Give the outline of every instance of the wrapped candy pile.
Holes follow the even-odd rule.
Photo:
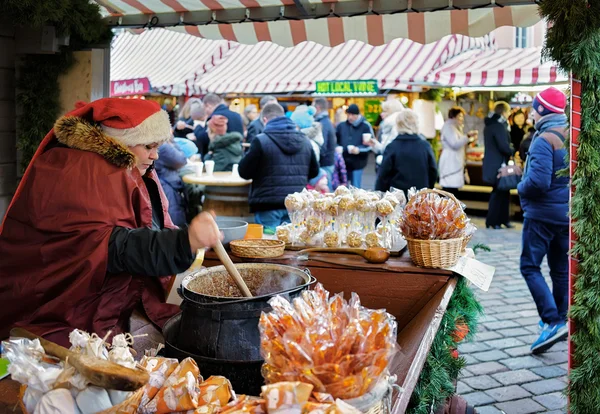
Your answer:
[[[291,303],[278,295],[269,301],[273,311],[261,315],[259,326],[261,337],[261,350],[264,358],[263,375],[267,384],[298,381],[312,385],[316,393],[326,393],[337,399],[351,399],[364,395],[388,374],[388,366],[396,351],[396,323],[394,317],[382,310],[372,310],[362,307],[358,296],[354,293],[348,302],[339,294],[331,297],[321,284],[317,284],[314,290],[305,292]]]
[[[400,250],[403,241],[397,225],[406,199],[402,191],[393,189],[384,194],[339,186],[334,193],[326,194],[305,190],[300,193],[291,194],[286,197],[285,204],[292,223],[277,228],[277,239],[296,246],[315,246],[338,247],[345,246],[354,248],[367,247],[383,247],[393,250]],[[376,228],[376,219],[381,221]]]
[[[406,238],[420,240],[443,240],[470,237],[477,230],[465,213],[462,205],[457,200],[443,196],[434,190],[423,190],[417,191],[413,188],[409,192],[409,200],[401,214],[400,225],[401,230]]]
[[[14,339],[3,343],[9,363],[9,371],[13,379],[26,386],[21,399],[27,414],[69,413],[78,414],[98,413],[109,414],[144,414],[184,412],[192,414],[214,414],[236,397],[227,378],[214,376],[203,381],[198,367],[192,359],[185,359],[181,363],[175,359],[144,356],[138,365],[149,372],[150,380],[143,388],[135,392],[108,390],[91,385],[67,363],[60,363],[46,356],[38,340]],[[130,350],[129,346],[132,342],[131,336],[118,335],[113,338],[113,344],[109,351],[104,341],[94,334],[90,335],[83,331],[75,330],[70,334],[71,350],[133,368],[137,365]]]

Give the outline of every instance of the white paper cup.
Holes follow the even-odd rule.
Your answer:
[[[214,172],[215,162],[211,160],[209,160],[204,163],[206,171],[206,173],[208,176],[212,176]]]
[[[232,176],[237,178],[238,176],[239,178],[239,164],[234,164],[232,168]]]
[[[372,135],[369,133],[365,133],[363,134],[362,135],[363,143],[364,145],[368,145],[370,142],[372,138]]]
[[[204,166],[202,162],[198,162],[196,163],[195,164],[195,172],[196,176],[201,177],[203,172],[203,166]]]

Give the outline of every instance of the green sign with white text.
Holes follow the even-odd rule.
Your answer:
[[[379,92],[377,80],[347,80],[345,81],[316,81],[316,94],[329,95],[377,95]]]

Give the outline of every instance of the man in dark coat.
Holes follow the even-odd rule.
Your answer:
[[[221,115],[227,118],[227,132],[239,132],[243,137],[244,133],[243,121],[240,114],[230,110],[221,97],[215,94],[208,94],[203,99],[205,110],[209,120],[213,115]]]
[[[367,166],[368,158],[371,151],[371,147],[363,143],[363,134],[369,134],[374,138],[374,133],[372,127],[360,113],[358,106],[356,104],[352,104],[346,109],[347,121],[341,123],[336,127],[337,144],[343,147],[343,154],[351,185],[361,189],[363,169]]]
[[[104,336],[110,331],[114,334],[129,331],[129,318],[135,310],[142,313],[159,328],[180,309],[166,303],[165,298],[173,283],[171,275],[185,271],[193,262],[197,249],[214,245],[219,237],[218,227],[207,212],[193,219],[188,228],[177,229],[172,223],[167,208],[167,201],[153,167],[159,145],[170,138],[172,133],[167,114],[152,100],[105,98],[79,107],[58,120],[40,145],[21,181],[0,227],[0,324],[0,339],[7,338],[13,326],[23,327],[62,345],[69,346],[68,335],[75,328]]]
[[[499,190],[497,187],[498,181],[497,174],[502,165],[507,163],[513,153],[510,142],[509,128],[507,119],[510,114],[510,106],[505,102],[500,101],[495,104],[494,110],[484,121],[485,125],[484,132],[485,148],[482,171],[482,180],[492,186],[493,190],[490,196],[486,225],[489,228],[500,229],[502,225],[511,228],[509,215],[510,199],[510,191],[506,190]]]
[[[271,103],[264,107],[261,115],[266,126],[263,132],[254,139],[249,150],[239,165],[239,173],[242,178],[254,180],[250,189],[249,202],[251,212],[255,213],[255,222],[273,228],[290,221],[284,202],[287,195],[301,191],[305,188],[309,180],[317,176],[319,172],[319,165],[314,152],[308,138],[298,130],[295,123],[285,116],[283,109],[279,104]]]
[[[246,143],[251,143],[254,138],[258,135],[262,133],[265,127],[261,113],[257,118],[249,124],[247,133],[246,138]],[[261,110],[265,108],[265,106],[271,103],[278,103],[277,99],[274,96],[269,95],[263,96],[260,101],[260,108]]]
[[[335,128],[329,116],[328,109],[328,101],[324,98],[316,98],[313,104],[317,111],[314,119],[322,125],[322,132],[324,139],[324,143],[320,151],[320,160],[319,160],[321,168],[327,172],[330,189],[332,191],[331,184],[333,181],[335,158],[334,154],[337,143],[336,133]]]
[[[397,127],[398,135],[385,149],[381,166],[378,172],[375,190],[385,192],[392,187],[402,190],[406,193],[412,186],[418,189],[427,188],[434,188],[438,175],[438,171],[434,153],[431,145],[420,137],[418,126],[418,117],[414,111],[407,109],[397,115]]]

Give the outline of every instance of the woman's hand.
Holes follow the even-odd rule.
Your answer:
[[[218,241],[223,239],[223,236],[218,227],[214,219],[217,216],[212,212],[208,213],[204,212],[195,217],[190,224],[188,230],[189,239],[192,252],[196,252],[197,250],[202,248],[213,247]]]

